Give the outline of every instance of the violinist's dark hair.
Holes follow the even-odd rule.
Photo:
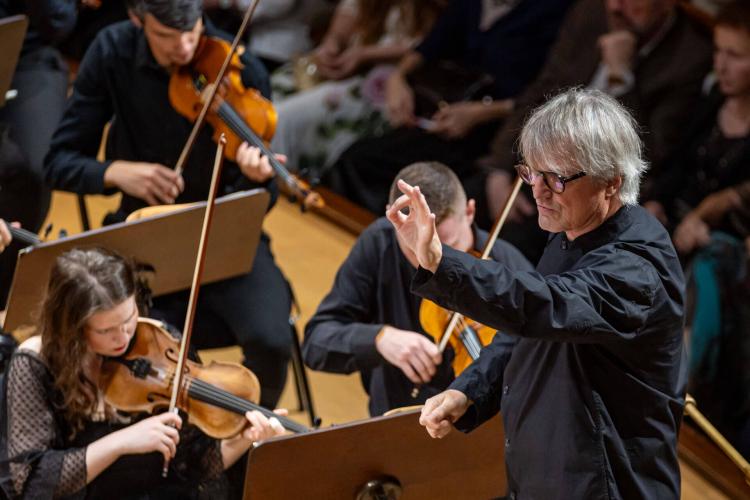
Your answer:
[[[89,351],[85,334],[85,327],[88,320],[95,313],[113,308],[138,293],[139,283],[133,265],[127,260],[113,252],[102,248],[70,250],[57,258],[51,271],[45,298],[42,305],[38,326],[42,344],[40,353],[52,374],[54,385],[61,397],[59,408],[74,434],[81,429],[85,421],[97,408],[98,389],[96,382],[87,377],[84,367],[93,360],[94,354]]]
[[[453,171],[445,165],[439,162],[432,161],[430,162],[417,162],[403,168],[396,176],[390,189],[389,201],[390,205],[402,194],[397,185],[397,181],[401,179],[413,186],[419,186],[431,210],[436,215],[436,224],[440,224],[445,218],[464,208],[467,202],[467,198],[461,182]]]
[[[203,13],[202,0],[127,0],[129,8],[142,22],[146,13],[153,15],[161,24],[184,32],[192,30],[196,23]]]

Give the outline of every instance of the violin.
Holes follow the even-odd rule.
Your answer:
[[[220,86],[223,94],[215,112],[207,113],[205,120],[213,127],[215,141],[223,132],[227,139],[225,154],[228,159],[235,161],[238,148],[244,142],[258,147],[267,158],[276,174],[302,202],[303,208],[315,207],[320,209],[325,205],[319,194],[310,190],[309,185],[292,174],[278,161],[265,144],[274,136],[278,116],[272,104],[255,89],[243,87],[240,74],[243,66],[237,53],[233,52],[229,43],[220,39],[203,35],[201,39],[192,63],[174,70],[170,78],[168,92],[171,105],[180,114],[193,122],[199,120],[204,104],[203,93],[216,78],[225,60],[229,61],[225,75]]]
[[[455,356],[453,363],[454,374],[456,377],[474,361],[478,358],[482,348],[490,343],[496,332],[495,328],[488,327],[470,319],[459,313],[449,311],[428,300],[423,299],[420,306],[420,322],[425,332],[431,335],[437,340],[439,353],[443,353],[449,343],[453,348]],[[481,253],[468,252],[483,260],[488,258],[520,189],[523,181],[518,177],[498,219],[495,223]],[[419,388],[415,386],[411,394],[414,399],[419,396]]]
[[[284,428],[295,433],[308,432],[308,428],[257,404],[260,394],[260,385],[254,373],[241,364],[215,361],[206,366],[188,359],[178,392],[177,407],[188,414],[190,422],[198,427],[207,435],[216,439],[225,439],[239,434],[247,424],[244,412],[256,410],[269,417],[277,418]],[[106,358],[102,364],[100,384],[106,402],[120,411],[153,413],[168,407],[178,362],[179,344],[157,321],[140,318],[130,345],[125,354],[116,358]]]
[[[472,362],[478,358],[482,348],[490,343],[496,333],[496,329],[484,325],[467,317],[448,311],[430,300],[422,299],[419,314],[420,323],[424,331],[435,339],[442,339],[444,335],[448,335],[448,342],[452,348],[454,353],[452,364],[455,376],[457,376],[467,368]],[[472,250],[468,253],[480,258],[479,253]],[[454,322],[449,333],[448,328],[451,322]],[[453,320],[454,314],[458,319]]]
[[[12,236],[13,240],[26,244],[28,246],[33,246],[41,243],[41,239],[34,233],[25,229],[15,227],[9,224],[7,224],[8,229]]]

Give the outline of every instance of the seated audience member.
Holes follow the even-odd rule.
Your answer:
[[[352,145],[341,157],[325,181],[335,190],[375,213],[381,213],[387,201],[388,187],[395,173],[405,165],[417,161],[439,161],[451,166],[463,181],[473,172],[475,159],[487,152],[487,146],[503,118],[513,109],[513,100],[538,73],[556,36],[564,14],[572,2],[568,0],[545,1],[521,0],[497,3],[475,0],[453,0],[422,43],[403,57],[397,69],[389,78],[386,89],[387,112],[391,125],[397,128],[380,136],[372,134]],[[409,85],[406,78],[420,74],[429,79],[456,79],[456,75],[440,74],[440,64],[450,60],[467,72],[477,73],[476,81],[466,84],[466,99],[440,107],[432,114],[417,120],[415,113],[415,87]],[[480,86],[482,75],[489,77],[491,83],[478,95],[471,95],[471,88]],[[452,82],[422,82],[418,85],[438,89]]]
[[[370,131],[381,128],[385,123],[377,106],[382,99],[381,87],[395,62],[425,35],[440,10],[440,0],[387,0],[342,0],[336,10],[330,27],[322,42],[311,57],[318,77],[329,80],[302,91],[289,81],[289,71],[277,73],[273,79],[278,122],[272,146],[275,151],[283,151],[288,157],[290,167],[309,171],[309,176],[317,178],[355,140]],[[297,91],[287,97],[281,95]]]
[[[424,402],[429,397],[445,389],[454,377],[451,362],[452,355],[441,356],[436,345],[437,340],[428,337],[420,323],[421,299],[410,293],[410,280],[418,265],[414,254],[402,245],[391,224],[381,217],[363,232],[338,272],[333,287],[305,328],[303,352],[306,364],[314,369],[338,373],[359,372],[365,389],[370,396],[369,409],[371,415],[379,415],[390,409]],[[481,250],[488,235],[473,225],[475,205],[473,200],[468,200],[456,175],[447,166],[437,163],[416,163],[403,169],[396,177],[419,186],[432,207],[441,239],[460,251]],[[493,247],[492,258],[505,263],[514,269],[531,270],[532,266],[514,247],[498,240]],[[394,181],[390,198],[395,199],[399,194]],[[421,385],[417,399],[410,394],[417,384]]]
[[[260,58],[269,73],[296,56],[309,52],[313,48],[312,35],[317,23],[324,22],[333,9],[328,0],[274,0],[272,1],[260,1],[254,11],[248,29],[248,48],[252,54]],[[247,9],[252,5],[252,0],[204,0],[203,4],[209,17],[222,29],[229,32],[236,32]]]
[[[684,140],[664,162],[661,175],[655,178],[645,206],[659,216],[672,233],[673,242],[688,268],[690,305],[688,325],[691,369],[689,390],[706,416],[746,457],[750,457],[750,376],[747,369],[750,359],[750,282],[747,271],[750,237],[750,175],[746,172],[750,158],[750,6],[743,2],[731,2],[719,10],[714,30],[714,70],[717,86],[695,107],[693,124],[688,127]]]
[[[493,140],[491,155],[482,162],[492,167],[485,183],[489,215],[498,213],[509,193],[515,173],[513,167],[518,161],[515,144],[523,122],[533,108],[561,89],[581,85],[606,92],[631,109],[641,128],[647,160],[653,164],[659,164],[669,150],[679,142],[679,135],[692,114],[700,93],[703,80],[710,68],[712,51],[710,38],[704,26],[700,25],[677,6],[675,0],[579,0],[564,22],[558,38],[539,77],[517,100],[515,108]],[[502,235],[534,261],[539,257],[547,235],[537,230],[534,222],[536,209],[523,191],[515,203],[511,222]]]
[[[744,240],[747,229],[737,218],[735,210],[741,207],[741,198],[735,188],[750,179],[746,168],[750,160],[750,6],[737,2],[726,5],[718,14],[714,31],[714,72],[717,85],[693,107],[693,120],[681,142],[659,167],[659,172],[645,194],[645,206],[661,219],[672,232],[676,249],[685,256],[697,249],[708,244],[710,230],[720,230]]]

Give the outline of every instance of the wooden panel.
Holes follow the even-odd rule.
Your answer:
[[[249,456],[244,498],[271,500],[296,498],[315,499],[352,499],[363,485],[371,480],[386,476],[395,477],[403,488],[402,500],[419,499],[493,498],[503,496],[506,490],[503,441],[504,436],[501,418],[497,416],[469,434],[454,432],[442,439],[432,439],[418,422],[419,410],[390,416],[263,442]]]
[[[687,466],[700,475],[702,479],[709,483],[716,489],[731,498],[739,500],[750,500],[750,486],[737,466],[712,442],[701,432],[685,421],[681,428],[678,447],[679,456],[684,468]]]
[[[205,206],[205,201],[192,207],[177,210],[171,213],[134,222],[117,224],[31,247],[21,251],[10,292],[4,328],[12,331],[20,326],[33,323],[35,309],[42,300],[50,271],[57,256],[68,250],[78,247],[104,246],[154,267],[156,272],[150,286],[155,296],[189,288],[193,272]],[[269,195],[266,191],[259,190],[252,192],[236,193],[219,199],[207,245],[207,257],[202,282],[208,283],[250,271],[260,233],[262,215],[267,207]]]

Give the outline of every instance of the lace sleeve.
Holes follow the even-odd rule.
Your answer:
[[[206,480],[213,480],[219,478],[224,472],[223,460],[221,452],[221,441],[213,439],[211,439],[211,442],[207,449],[202,461],[202,467]]]
[[[64,448],[61,430],[55,417],[50,396],[48,374],[42,361],[31,351],[18,351],[12,358],[7,376],[7,409],[8,423],[7,450],[12,486],[16,494],[38,498],[48,498],[72,495],[77,492],[83,492],[86,482],[85,448]]]

